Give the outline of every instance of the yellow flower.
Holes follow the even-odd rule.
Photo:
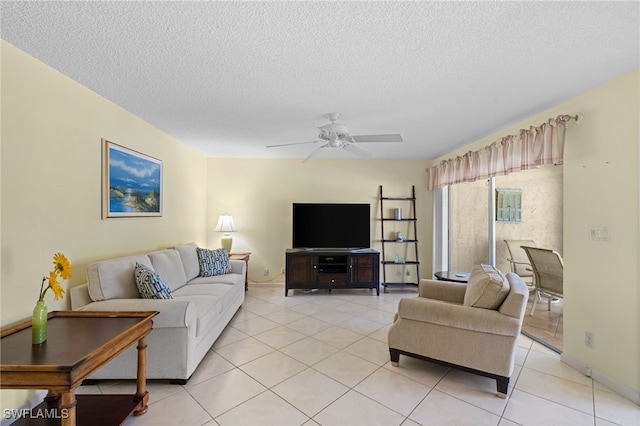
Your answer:
[[[57,272],[54,270],[49,273],[48,281],[50,287],[57,286],[59,286],[59,284],[57,280]]]
[[[61,277],[64,279],[70,279],[72,271],[70,263],[66,257],[61,253],[56,253],[53,258],[54,270],[59,272]]]
[[[57,300],[63,297],[64,293],[64,288],[63,290],[59,283],[56,282],[55,284],[50,283],[50,286],[54,294],[54,300]]]
[[[39,296],[39,300],[44,300],[45,293],[50,289],[52,289],[54,296],[54,301],[62,298],[64,294],[64,290],[58,281],[58,274],[63,279],[67,279],[71,277],[71,266],[67,258],[62,253],[56,253],[53,258],[54,269],[50,272],[48,277],[43,277]],[[48,282],[47,286],[45,288],[45,282]]]

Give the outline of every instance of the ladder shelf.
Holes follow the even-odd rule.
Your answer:
[[[415,186],[411,186],[411,197],[383,197],[383,189],[380,184],[379,193],[381,236],[382,253],[381,260],[383,274],[382,281],[384,293],[389,286],[397,286],[418,285],[420,278],[420,265],[418,253],[418,241],[416,207]],[[409,212],[408,217],[402,217],[402,208],[394,208],[395,214],[391,214],[388,208],[390,204],[394,206],[407,205]],[[394,237],[390,239],[389,230],[385,230],[385,225],[389,226],[392,222],[397,224],[394,228]],[[386,269],[395,268],[395,275],[396,281],[389,281],[390,272]],[[403,228],[398,232],[398,226]]]

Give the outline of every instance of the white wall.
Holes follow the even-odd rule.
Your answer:
[[[320,159],[304,163],[300,160],[234,159],[212,159],[208,160],[209,170],[208,186],[209,196],[209,224],[208,242],[210,247],[219,247],[221,234],[213,231],[218,215],[227,212],[233,215],[239,231],[233,234],[233,251],[247,251],[252,253],[249,265],[249,279],[254,281],[283,280],[278,274],[284,266],[286,249],[291,247],[292,202],[320,202],[371,203],[373,248],[380,250],[380,231],[378,195],[379,185],[383,185],[384,196],[410,196],[412,184],[416,187],[420,257],[424,276],[430,276],[431,238],[431,192],[426,190],[426,168],[429,162],[412,160],[334,160]],[[270,271],[268,278],[263,275],[264,267]]]
[[[163,248],[175,243],[194,241],[204,244],[206,240],[206,158],[129,113],[7,43],[1,41],[1,120],[1,219],[1,322],[3,326],[29,317],[36,302],[41,280],[52,268],[52,255],[57,252],[65,253],[72,265],[73,275],[70,281],[62,281],[64,290],[84,282],[87,263],[102,259]],[[101,219],[101,137],[162,160],[164,169],[164,213],[162,217],[151,218]],[[2,408],[18,408],[35,395],[35,391],[1,390]],[[49,292],[46,300],[49,310],[70,309],[69,297],[55,302]]]
[[[595,379],[610,386],[640,404],[640,202],[639,198],[640,190],[640,69],[628,74],[496,132],[435,160],[435,162],[483,147],[504,136],[517,133],[519,129],[539,125],[547,119],[562,114],[584,113],[584,120],[580,123],[570,122],[566,137],[563,194],[563,258],[565,262],[564,343],[563,360],[579,368],[592,368]],[[608,228],[609,238],[606,242],[590,240],[590,228],[595,226]],[[588,348],[585,344],[585,331],[595,333],[595,348]]]

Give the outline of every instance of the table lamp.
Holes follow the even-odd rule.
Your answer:
[[[224,233],[221,239],[221,244],[222,248],[226,248],[229,254],[231,253],[232,239],[229,233],[237,231],[232,215],[228,214],[220,215],[216,226],[214,231],[223,232]]]

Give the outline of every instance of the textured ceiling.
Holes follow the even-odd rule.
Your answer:
[[[275,2],[204,1],[196,2],[114,2],[2,1],[1,34],[2,38],[210,157],[303,158],[316,147],[305,145],[266,149],[266,145],[314,141],[318,126],[326,123],[326,113],[339,112],[352,134],[401,133],[406,141],[401,144],[366,144],[376,158],[434,158],[640,67],[640,4],[634,1],[568,2],[351,2]],[[351,153],[325,150],[320,157],[352,157]]]

